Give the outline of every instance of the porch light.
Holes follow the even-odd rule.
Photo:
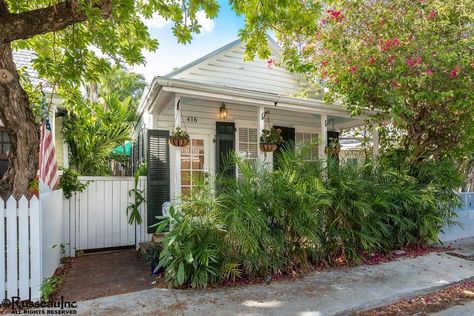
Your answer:
[[[228,111],[225,106],[225,103],[222,103],[222,104],[219,111],[219,118],[222,120],[226,120],[228,115]]]

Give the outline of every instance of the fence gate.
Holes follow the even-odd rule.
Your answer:
[[[140,211],[143,221],[141,225],[129,224],[126,212],[127,207],[134,198],[129,195],[129,191],[134,188],[134,177],[78,177],[82,183],[88,183],[87,188],[82,192],[74,194],[71,198],[64,200],[65,215],[64,220],[64,240],[69,241],[66,248],[70,256],[74,256],[75,251],[137,245],[138,243],[147,239],[146,228],[146,203],[142,204]],[[141,191],[146,189],[146,177],[140,177],[138,187]]]

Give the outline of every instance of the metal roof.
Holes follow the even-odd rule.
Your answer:
[[[23,69],[27,74],[31,83],[35,86],[41,82],[46,89],[49,85],[47,81],[39,77],[38,72],[34,68],[33,61],[36,57],[35,53],[30,50],[18,50],[13,52],[13,60],[18,70]]]

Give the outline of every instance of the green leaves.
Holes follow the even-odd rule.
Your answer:
[[[181,287],[185,281],[185,273],[184,266],[183,262],[180,262],[179,264],[176,279],[177,277],[177,282]]]
[[[325,167],[320,161],[307,161],[307,153],[312,147],[294,150],[290,147],[279,155],[279,169],[272,170],[264,165],[257,164],[235,157],[234,162],[239,171],[239,179],[231,178],[217,179],[219,190],[214,192],[214,179],[205,181],[195,188],[170,210],[170,230],[166,235],[159,265],[165,267],[165,279],[173,286],[187,286],[202,288],[213,282],[225,282],[242,277],[257,278],[307,268],[310,264],[329,265],[342,261],[352,263],[360,261],[364,254],[399,249],[410,243],[425,243],[436,240],[442,227],[451,223],[452,211],[458,200],[453,191],[459,184],[453,164],[449,161],[423,163],[416,166],[410,165],[405,156],[402,160],[396,155],[383,157],[375,167],[369,160],[362,165],[329,159]]]

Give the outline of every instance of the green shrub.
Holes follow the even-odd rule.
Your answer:
[[[88,184],[89,183],[81,183],[78,179],[80,175],[76,170],[67,168],[63,169],[63,173],[60,178],[59,189],[60,187],[63,191],[64,196],[68,199],[72,196],[74,192],[80,192],[84,191]]]
[[[453,190],[461,183],[453,164],[448,161],[424,161],[415,166],[407,164],[401,155],[386,156],[375,164],[369,161],[362,165],[340,162],[335,159],[328,159],[326,164],[316,161],[307,161],[309,147],[296,150],[289,148],[278,154],[278,167],[274,170],[266,163],[251,163],[234,156],[232,163],[239,169],[239,179],[221,177],[215,180],[208,177],[170,210],[171,218],[162,222],[158,231],[170,224],[170,230],[165,239],[163,252],[160,257],[160,266],[164,267],[167,281],[174,286],[190,285],[201,289],[210,283],[220,282],[241,277],[255,278],[307,268],[311,263],[332,265],[341,259],[350,263],[357,263],[365,252],[387,252],[412,243],[424,244],[437,240],[440,230],[447,224],[451,224],[452,210],[459,200]]]

